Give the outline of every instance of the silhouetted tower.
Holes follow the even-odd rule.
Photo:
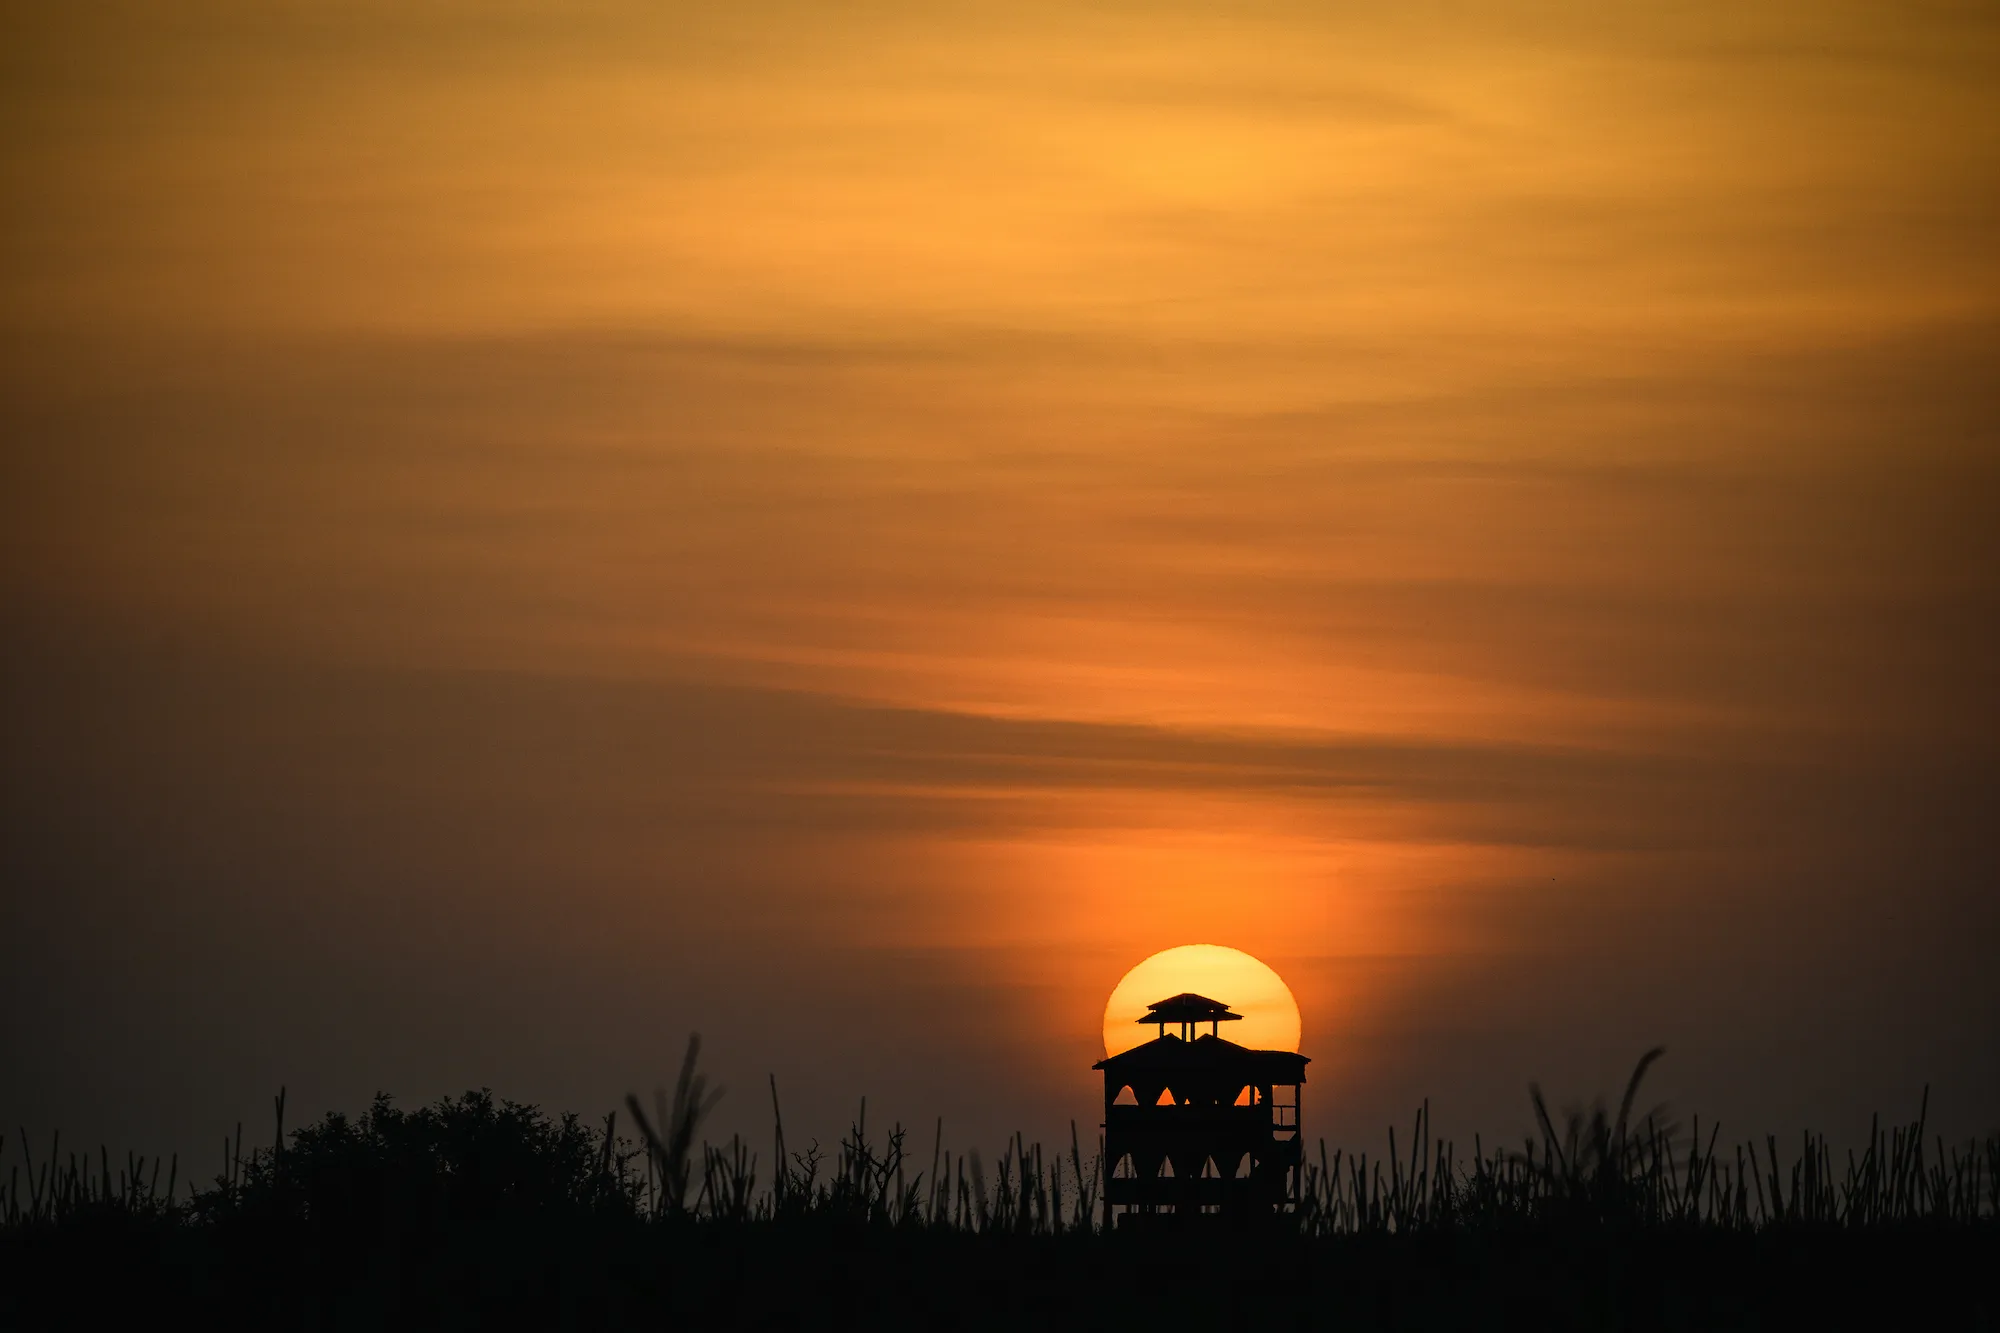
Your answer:
[[[1108,1229],[1138,1217],[1192,1221],[1206,1214],[1243,1223],[1296,1211],[1303,1155],[1299,1111],[1307,1057],[1291,1052],[1250,1049],[1219,1037],[1219,1023],[1242,1019],[1224,1004],[1190,992],[1152,1004],[1138,1022],[1159,1025],[1158,1037],[1093,1065],[1104,1072],[1105,1158],[1112,1171],[1105,1188],[1104,1221]],[[1196,1036],[1202,1024],[1211,1032]]]

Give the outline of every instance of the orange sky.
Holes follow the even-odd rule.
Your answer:
[[[2000,1118],[1993,981],[1995,702],[2000,23],[1981,5],[1407,6],[208,3],[9,7],[0,53],[0,407],[4,421],[11,988],[51,1025],[21,1044],[25,1114],[83,1132],[206,1134],[284,1081],[325,1105],[474,1084],[591,1111],[665,1072],[691,1025],[741,1089],[773,1068],[815,1114],[866,1093],[990,1138],[1085,1113],[1102,997],[1146,953],[1212,939],[1274,962],[1300,997],[1325,1128],[1365,1132],[1425,1094],[1500,1133],[1531,1076],[1593,1092],[1663,1039],[1677,1098],[1776,1128],[1887,1109],[1929,1079],[1966,1118]]]

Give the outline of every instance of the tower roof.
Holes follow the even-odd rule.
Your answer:
[[[1196,1071],[1243,1075],[1277,1083],[1303,1083],[1309,1058],[1293,1052],[1250,1049],[1213,1035],[1203,1035],[1191,1041],[1169,1034],[1096,1062],[1091,1068],[1129,1075],[1143,1070],[1176,1074]]]
[[[1190,992],[1185,992],[1147,1006],[1149,1013],[1133,1021],[1151,1024],[1238,1021],[1244,1016],[1230,1011],[1227,1004]]]

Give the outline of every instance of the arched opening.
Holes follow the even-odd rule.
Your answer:
[[[1135,1106],[1139,1104],[1132,1086],[1128,1084],[1120,1088],[1113,1100],[1113,1105]]]
[[[1253,1163],[1250,1154],[1246,1152],[1242,1154],[1230,1173],[1230,1179],[1244,1179],[1249,1177],[1253,1170]]]
[[[1163,1089],[1155,1103],[1156,1106],[1175,1106],[1177,1102],[1171,1089]]]
[[[1120,1156],[1112,1172],[1112,1178],[1123,1180],[1137,1178],[1137,1173],[1131,1155],[1127,1153]]]
[[[1176,1173],[1170,1158],[1164,1158],[1157,1173],[1157,1178],[1166,1179],[1175,1178]]]
[[[1200,1173],[1202,1179],[1222,1179],[1223,1177],[1214,1158],[1209,1156],[1204,1162]]]
[[[1234,1100],[1233,1105],[1238,1106],[1250,1106],[1254,1104],[1254,1089],[1247,1085],[1240,1089]]]

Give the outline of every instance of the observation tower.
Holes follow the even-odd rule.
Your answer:
[[[1242,1019],[1225,1004],[1190,992],[1151,1004],[1137,1023],[1158,1025],[1158,1037],[1093,1065],[1104,1073],[1105,1155],[1111,1174],[1104,1187],[1105,1228],[1194,1223],[1207,1216],[1219,1223],[1250,1224],[1296,1213],[1303,1157],[1299,1112],[1307,1057],[1288,1051],[1254,1050],[1219,1037],[1219,1023]]]

